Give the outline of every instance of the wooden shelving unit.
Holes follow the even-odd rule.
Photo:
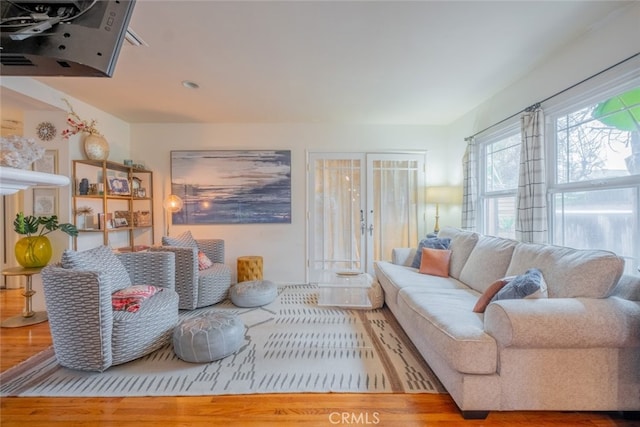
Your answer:
[[[79,230],[79,234],[74,240],[74,250],[88,249],[103,244],[119,251],[136,251],[143,250],[154,244],[153,189],[153,172],[146,169],[108,161],[84,160],[74,160],[72,184],[74,187],[72,201],[74,223]],[[86,178],[90,187],[86,194],[81,194],[80,182]],[[91,214],[79,215],[75,214],[82,208],[91,208]]]

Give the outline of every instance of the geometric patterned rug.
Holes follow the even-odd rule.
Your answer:
[[[219,310],[236,313],[246,326],[245,342],[238,352],[221,360],[208,363],[187,363],[176,357],[170,344],[144,357],[128,363],[112,367],[101,373],[77,371],[60,367],[51,348],[0,374],[0,396],[91,397],[154,396],[181,396],[270,393],[369,393],[445,393],[444,389],[386,307],[375,310],[352,310],[318,306],[316,285],[289,285],[280,287],[278,297],[272,304],[255,308],[239,308],[227,301],[208,308],[180,312],[181,319],[191,318],[212,310]]]

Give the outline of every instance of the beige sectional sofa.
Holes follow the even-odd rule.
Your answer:
[[[392,261],[380,261],[375,264],[376,275],[385,292],[385,301],[407,334],[458,405],[465,418],[484,418],[490,410],[551,410],[640,411],[640,276],[622,275],[624,261],[611,252],[596,250],[579,250],[549,245],[528,244],[446,227],[437,236],[451,238],[450,277],[439,277],[422,274],[410,266],[417,249],[394,248]],[[505,276],[522,274],[529,268],[540,268],[548,288],[548,298],[502,300],[491,303],[483,314],[471,311],[479,297],[491,283]]]

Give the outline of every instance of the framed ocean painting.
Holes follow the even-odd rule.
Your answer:
[[[172,214],[172,224],[240,224],[263,223],[291,223],[291,151],[287,150],[188,150],[183,151],[171,151],[171,183],[172,193],[182,198],[183,206],[181,210]]]

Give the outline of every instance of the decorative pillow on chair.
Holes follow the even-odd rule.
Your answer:
[[[419,273],[445,277],[449,277],[449,265],[451,253],[451,250],[439,249],[423,248],[422,253]]]
[[[213,265],[213,263],[210,259],[204,252],[200,251],[198,253],[198,261],[199,271],[205,270]]]
[[[168,246],[190,247],[196,249],[198,249],[197,243],[191,234],[190,230],[188,230],[178,236],[174,237],[164,236],[162,238],[162,244]]]
[[[410,267],[416,268],[420,268],[421,261],[422,248],[440,249],[449,249],[451,238],[427,238],[420,241],[415,255],[412,263]]]
[[[150,285],[136,285],[120,290],[112,294],[112,307],[114,311],[120,311],[137,312],[140,308],[142,303],[147,299],[159,292],[163,290],[163,288]]]
[[[67,249],[63,253],[61,259],[61,264],[63,268],[67,268],[88,271],[98,271],[104,274],[110,286],[112,292],[128,287],[132,285],[130,277],[125,267],[117,256],[113,253],[112,249],[106,246],[100,246],[95,248],[83,251],[75,251]]]
[[[548,296],[546,283],[540,270],[536,268],[528,269],[524,274],[517,276],[511,280],[501,289],[497,292],[490,302],[506,299],[539,298],[547,298]]]

